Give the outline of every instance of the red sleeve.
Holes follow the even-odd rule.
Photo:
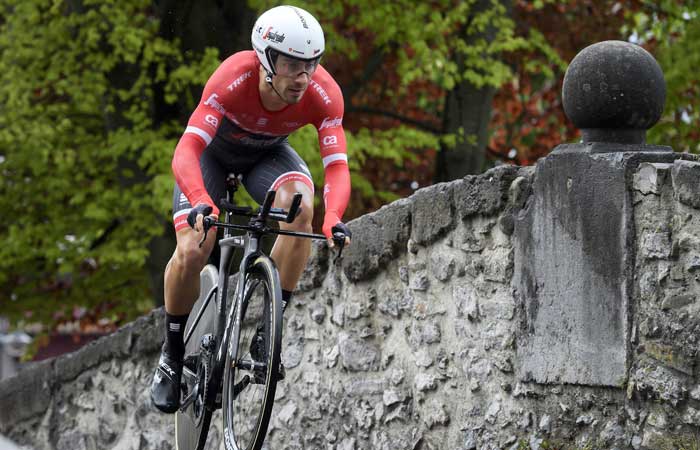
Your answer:
[[[333,79],[328,76],[328,78],[321,78],[322,86],[327,92],[328,97],[324,100],[320,109],[321,114],[315,124],[318,131],[320,150],[325,172],[325,182],[323,192],[325,211],[323,227],[323,232],[327,237],[331,237],[331,228],[341,221],[350,197],[351,187],[350,176],[347,159],[346,139],[342,124],[344,109],[342,93]]]
[[[201,171],[200,158],[205,148],[212,140],[226,112],[226,105],[232,101],[230,92],[232,91],[230,81],[246,75],[250,68],[245,62],[249,56],[242,52],[233,55],[223,62],[210,78],[204,88],[201,100],[189,119],[187,127],[176,147],[172,161],[172,168],[177,184],[185,195],[192,206],[203,203],[212,206],[214,210],[213,214],[218,215],[219,211],[215,203],[207,193]]]

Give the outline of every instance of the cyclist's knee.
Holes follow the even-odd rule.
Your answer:
[[[313,194],[309,188],[304,184],[300,182],[292,182],[284,184],[278,189],[276,199],[276,206],[281,208],[288,209],[291,205],[294,194],[298,192],[302,193],[301,211],[292,224],[281,223],[281,226],[286,229],[307,232],[311,232],[312,228],[313,210]]]
[[[208,242],[200,248],[196,235],[188,230],[188,234],[184,236],[178,236],[177,244],[172,262],[176,265],[179,270],[200,272],[206,263],[211,247]]]

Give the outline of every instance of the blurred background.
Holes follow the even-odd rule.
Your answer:
[[[249,49],[252,26],[259,13],[281,2],[200,0],[0,0],[0,291],[0,378],[11,375],[26,362],[69,352],[162,304],[162,272],[175,244],[171,216],[173,177],[169,168],[173,150],[211,72],[231,53]],[[353,191],[346,222],[429,184],[463,177],[500,164],[531,165],[560,143],[578,141],[578,133],[563,115],[560,86],[568,63],[584,46],[614,38],[639,44],[651,52],[663,68],[667,84],[666,110],[660,123],[648,133],[648,142],[673,146],[677,152],[700,152],[700,0],[501,0],[436,0],[432,1],[318,0],[290,3],[314,13],[324,27],[327,48],[322,63],[342,87]],[[309,164],[319,188],[324,176],[314,127],[308,126],[289,137],[293,146]],[[317,198],[316,227],[319,232],[322,209]]]

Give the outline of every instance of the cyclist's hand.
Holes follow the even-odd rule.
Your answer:
[[[203,231],[203,221],[204,217],[212,215],[213,207],[209,205],[205,204],[198,204],[190,210],[187,219],[188,224],[197,232]]]
[[[329,248],[334,248],[337,244],[341,249],[350,245],[352,233],[348,227],[342,222],[339,222],[331,228],[332,236],[328,241]]]

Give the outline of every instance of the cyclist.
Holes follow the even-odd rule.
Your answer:
[[[151,399],[160,411],[171,413],[179,409],[180,387],[184,349],[183,336],[187,318],[199,294],[199,276],[215,243],[216,233],[210,233],[201,248],[197,246],[203,235],[203,217],[208,216],[218,217],[217,201],[225,195],[225,174],[232,172],[242,175],[242,183],[257,202],[261,204],[268,189],[277,190],[274,207],[289,209],[294,192],[303,193],[302,212],[292,224],[280,223],[280,228],[304,232],[312,232],[314,185],[308,167],[287,141],[289,133],[309,123],[317,128],[321,155],[325,171],[323,232],[333,248],[332,232],[341,232],[349,245],[351,233],[341,220],[350,195],[350,180],[346,152],[346,141],[342,125],[344,106],[342,94],[336,82],[319,63],[325,48],[324,34],[318,21],[305,10],[290,6],[279,6],[266,11],[257,20],[252,31],[252,50],[235,53],[222,63],[205,85],[201,99],[175,149],[172,166],[176,182],[174,190],[174,218],[177,246],[165,270],[165,313],[166,337],[151,387]],[[303,271],[311,250],[310,240],[279,235],[271,255],[278,267],[286,306]]]

